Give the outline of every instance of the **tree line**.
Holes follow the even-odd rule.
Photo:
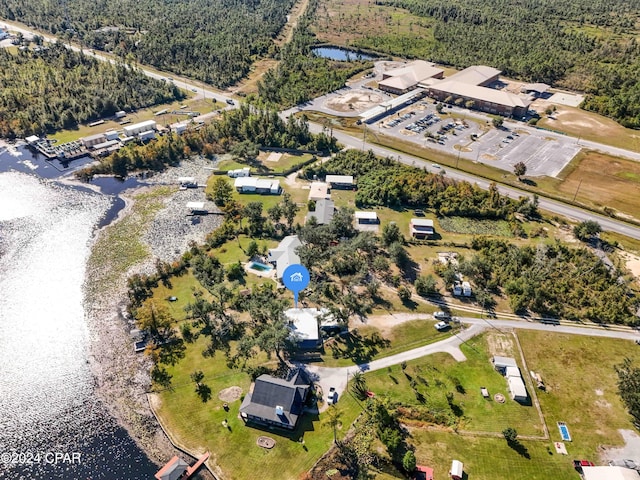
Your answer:
[[[366,152],[350,150],[339,153],[330,160],[320,165],[306,168],[303,173],[308,179],[316,175],[321,178],[332,173],[357,176],[356,204],[363,207],[380,206],[394,207],[430,208],[439,216],[462,216],[484,218],[507,219],[516,212],[534,218],[537,214],[537,198],[522,197],[518,202],[500,194],[495,183],[486,191],[468,182],[461,182],[450,179],[441,173],[436,174],[414,167],[403,165],[389,158],[377,158],[372,151]]]
[[[45,0],[7,0],[0,3],[0,17],[16,20],[66,38],[72,38],[89,48],[108,51],[123,57],[128,56],[161,69],[178,73],[222,87],[232,84],[247,74],[255,58],[274,54],[276,47],[272,40],[287,22],[286,16],[293,4],[293,0],[224,0],[216,2],[205,0],[185,0],[174,2],[155,0],[115,0],[108,2],[96,2],[89,0],[68,0],[64,2],[49,2]]]
[[[640,127],[640,88],[636,79],[640,71],[640,45],[637,40],[640,11],[638,3],[632,0],[598,0],[587,3],[577,0],[535,0],[524,2],[516,0],[498,0],[491,2],[478,0],[376,0],[376,4],[403,8],[432,22],[433,41],[422,42],[421,50],[411,49],[413,55],[443,64],[462,68],[477,64],[485,64],[497,67],[509,76],[533,82],[545,82],[588,93],[583,108],[612,117],[623,125],[634,128]],[[398,55],[404,54],[394,36],[381,37],[374,32],[368,32],[354,42],[358,46]]]
[[[55,43],[40,47],[36,50],[22,49],[14,53],[7,49],[0,49],[0,116],[0,137],[8,138],[23,137],[33,134],[46,134],[65,128],[72,128],[81,123],[112,115],[119,110],[132,110],[183,98],[183,93],[173,85],[146,76],[139,70],[121,63],[111,64],[66,48],[61,44]]]

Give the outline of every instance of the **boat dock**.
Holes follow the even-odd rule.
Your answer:
[[[194,465],[190,466],[179,457],[175,456],[156,473],[154,477],[158,480],[181,479],[187,479],[197,471],[208,459],[211,452],[207,452],[200,457]]]

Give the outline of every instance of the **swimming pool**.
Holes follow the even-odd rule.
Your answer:
[[[571,437],[568,428],[565,423],[566,422],[557,422],[558,427],[563,441],[571,441]]]
[[[273,269],[272,265],[268,265],[258,262],[253,262],[252,261],[248,268],[262,272],[267,272]]]

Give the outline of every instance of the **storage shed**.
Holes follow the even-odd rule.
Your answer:
[[[453,460],[452,463],[450,471],[450,476],[452,480],[462,480],[463,476],[463,463],[457,460]]]

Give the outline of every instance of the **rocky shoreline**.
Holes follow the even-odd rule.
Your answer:
[[[150,362],[142,355],[134,352],[129,332],[134,326],[133,320],[126,316],[126,278],[135,273],[154,273],[156,260],[172,261],[180,257],[192,242],[202,243],[207,234],[219,226],[222,218],[216,214],[196,217],[187,217],[186,202],[205,201],[205,208],[212,212],[217,212],[214,204],[205,200],[203,188],[179,190],[176,181],[178,177],[194,177],[199,185],[204,185],[211,172],[212,162],[200,157],[196,157],[168,170],[143,179],[149,186],[128,190],[119,196],[125,200],[125,206],[112,223],[98,231],[93,246],[103,236],[109,236],[109,228],[133,214],[136,196],[153,191],[160,185],[173,185],[168,194],[162,196],[162,206],[155,214],[152,221],[146,225],[140,240],[149,250],[149,254],[144,261],[133,266],[124,274],[109,271],[114,266],[106,265],[87,269],[86,286],[89,292],[95,284],[109,278],[108,294],[89,295],[85,308],[91,339],[90,363],[96,379],[96,392],[110,412],[153,461],[161,465],[174,455],[182,454],[173,447],[162,431],[151,411],[146,395],[151,385],[149,376]],[[211,478],[208,473],[202,472],[200,478]]]

